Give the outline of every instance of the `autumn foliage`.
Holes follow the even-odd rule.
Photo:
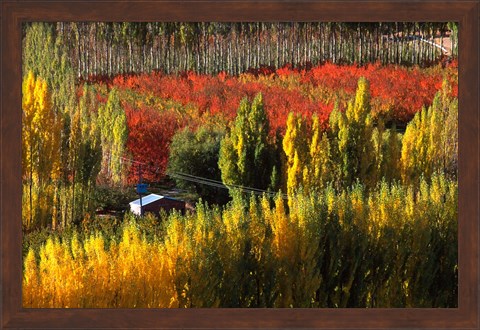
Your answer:
[[[395,127],[386,128],[380,116],[374,121],[374,103],[369,81],[361,76],[344,113],[337,108],[330,113],[328,125],[322,130],[317,114],[313,116],[311,125],[306,124],[307,116],[290,112],[285,125],[282,147],[286,159],[280,171],[284,176],[285,194],[256,197],[231,188],[232,201],[222,207],[198,203],[195,212],[163,214],[158,218],[151,216],[136,220],[129,214],[115,235],[85,225],[84,232],[49,237],[37,250],[29,248],[24,260],[24,307],[131,307],[135,308],[206,307],[456,307],[457,287],[457,218],[456,145],[448,140],[457,129],[457,103],[446,80],[430,105],[414,115],[400,141]],[[268,115],[259,92],[252,101],[242,99],[235,121],[228,123],[229,131],[220,144],[219,165],[223,181],[243,185],[263,184],[251,178],[252,169],[268,168],[268,148],[273,148],[268,132]],[[169,146],[173,133],[183,125],[171,109],[160,111],[151,106],[132,107],[123,100],[129,134],[126,148],[140,161],[156,160],[161,165],[164,156],[163,145]],[[390,169],[392,161],[397,170]]]
[[[131,108],[128,104],[125,108],[127,118],[128,132],[129,132],[126,146],[128,150],[133,156],[136,162],[144,164],[141,169],[135,162],[130,168],[129,180],[134,182],[138,180],[139,170],[142,170],[142,178],[148,181],[156,181],[164,175],[167,165],[170,142],[175,132],[179,127],[183,126],[181,121],[171,112],[161,112],[150,107],[144,107],[140,109]]]
[[[288,114],[292,112],[307,119],[308,126],[314,113],[317,117],[322,130],[328,126],[329,116],[335,105],[341,111],[345,111],[349,100],[355,95],[358,79],[364,76],[370,83],[372,116],[380,116],[403,127],[424,106],[431,105],[437,91],[441,90],[443,80],[448,81],[450,88],[449,96],[456,97],[458,93],[456,62],[444,69],[440,66],[423,69],[417,67],[409,68],[394,65],[384,66],[372,64],[366,66],[325,64],[308,69],[293,69],[287,66],[279,69],[266,68],[245,73],[239,76],[231,76],[225,73],[214,75],[205,75],[189,72],[178,75],[165,75],[159,72],[124,75],[118,75],[110,79],[100,77],[92,78],[98,86],[100,97],[113,88],[118,89],[127,115],[129,131],[127,143],[128,153],[134,160],[149,164],[145,168],[145,179],[153,181],[157,181],[163,177],[168,159],[169,142],[177,129],[187,126],[193,128],[210,123],[227,123],[234,120],[241,100],[246,97],[251,101],[260,91],[263,96],[263,104],[268,118],[271,137],[278,132],[282,137],[285,132]],[[127,182],[133,182],[138,179],[138,171],[131,167]]]
[[[299,193],[287,209],[286,202],[279,196],[274,199],[236,196],[224,209],[212,208],[197,204],[196,213],[185,216],[174,213],[161,219],[162,225],[154,220],[148,228],[144,226],[151,218],[138,222],[128,217],[116,237],[109,237],[97,229],[80,237],[49,238],[37,251],[30,249],[24,261],[24,307],[90,308],[280,307],[456,307],[456,205],[458,200],[456,183],[440,175],[433,177],[430,184],[423,180],[418,192],[400,185],[379,184],[368,197],[363,186],[357,185],[338,195],[330,186],[310,197]],[[162,232],[161,236],[152,235],[153,231]],[[442,219],[432,223],[431,219]]]
[[[455,58],[440,54],[444,36],[452,43],[451,54],[456,55],[456,23],[153,23],[30,23],[23,26],[22,144],[23,308],[136,308],[251,307],[255,308],[458,307],[458,70]],[[135,215],[127,208],[139,179],[149,184],[149,191],[187,201],[187,209]]]

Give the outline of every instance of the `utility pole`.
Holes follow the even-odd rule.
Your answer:
[[[142,171],[141,164],[139,164],[139,182],[140,190],[139,188],[140,202],[140,215],[143,216],[143,212],[142,197],[142,191],[141,187],[142,183]]]
[[[139,194],[140,200],[140,216],[143,216],[143,212],[142,195],[143,194],[147,192],[147,184],[143,184],[142,181],[142,165],[140,162],[138,165],[139,181],[139,182],[137,185],[137,193]]]

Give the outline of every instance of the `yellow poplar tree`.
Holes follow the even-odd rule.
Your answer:
[[[35,258],[35,254],[34,249],[30,248],[27,255],[24,260],[24,270],[22,290],[23,292],[22,296],[24,297],[23,304],[24,307],[34,307],[41,306],[41,302],[36,299],[40,295],[38,294],[39,284],[39,276],[38,269]]]
[[[293,307],[292,286],[293,285],[292,268],[291,260],[295,260],[295,235],[293,226],[287,214],[282,196],[278,195],[275,200],[275,208],[272,213],[272,217],[271,221],[272,225],[272,232],[273,236],[272,241],[272,253],[278,261],[277,277],[276,282],[276,289],[278,292],[278,296],[275,303],[276,307]]]
[[[61,118],[55,114],[51,104],[51,96],[45,80],[36,77],[30,71],[24,79],[22,87],[23,96],[22,101],[23,116],[22,135],[22,170],[24,182],[27,186],[24,207],[24,220],[27,227],[39,225],[46,225],[52,215],[51,205],[53,201],[55,183],[60,177],[60,128],[62,124]]]
[[[421,176],[428,178],[436,171],[444,169],[446,160],[453,156],[444,154],[449,144],[444,134],[451,131],[450,126],[448,130],[444,128],[445,116],[441,109],[440,96],[437,94],[432,105],[428,109],[423,108],[421,112],[417,113],[412,120],[407,126],[402,142],[401,160],[402,178],[405,183],[417,183]]]
[[[35,214],[33,207],[34,198],[33,195],[33,178],[36,167],[35,163],[38,156],[38,150],[36,146],[39,140],[38,131],[34,125],[34,119],[36,111],[35,104],[35,77],[31,71],[23,80],[22,89],[22,111],[23,109],[22,118],[23,122],[22,129],[22,173],[24,184],[27,183],[27,189],[24,189],[24,199],[27,197],[23,204],[22,210],[25,223],[27,228],[33,225]]]
[[[327,183],[333,179],[332,172],[331,147],[326,133],[322,133],[319,122],[318,116],[314,115],[312,118],[312,137],[310,145],[309,155],[310,160],[307,173],[308,173],[308,177],[304,178],[306,189],[321,189],[325,187]]]
[[[287,167],[286,171],[287,181],[287,195],[293,195],[297,189],[304,185],[303,178],[304,169],[308,161],[308,156],[307,141],[305,123],[302,117],[293,113],[290,113],[287,119],[286,132],[283,141],[283,147],[287,160]]]
[[[312,307],[316,291],[319,287],[321,282],[321,277],[320,270],[318,266],[320,254],[320,247],[319,243],[320,239],[319,220],[315,203],[317,197],[313,195],[307,196],[301,193],[296,199],[292,201],[289,215],[294,231],[294,239],[289,243],[295,246],[295,257],[290,260],[292,272],[290,273],[293,278],[294,286],[291,287],[293,303],[295,307]]]

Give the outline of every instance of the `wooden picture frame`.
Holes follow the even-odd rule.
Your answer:
[[[244,328],[448,328],[475,329],[479,327],[479,173],[480,138],[479,129],[479,30],[480,0],[456,1],[310,1],[277,0],[257,1],[244,0],[222,1],[154,1],[144,0],[104,1],[49,0],[29,1],[3,0],[1,6],[1,241],[2,292],[1,328]],[[31,21],[155,21],[163,21],[459,21],[459,186],[459,256],[459,287],[458,308],[444,309],[53,309],[22,309],[21,196],[21,133],[22,129],[21,108],[21,51],[22,23]]]

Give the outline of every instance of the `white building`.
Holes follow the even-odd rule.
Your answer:
[[[131,212],[137,215],[141,215],[143,209],[143,214],[148,212],[158,214],[162,209],[168,212],[174,209],[181,211],[183,214],[185,211],[185,202],[173,198],[155,194],[151,194],[146,196],[142,197],[142,210],[140,207],[140,199],[135,200],[129,203]]]

